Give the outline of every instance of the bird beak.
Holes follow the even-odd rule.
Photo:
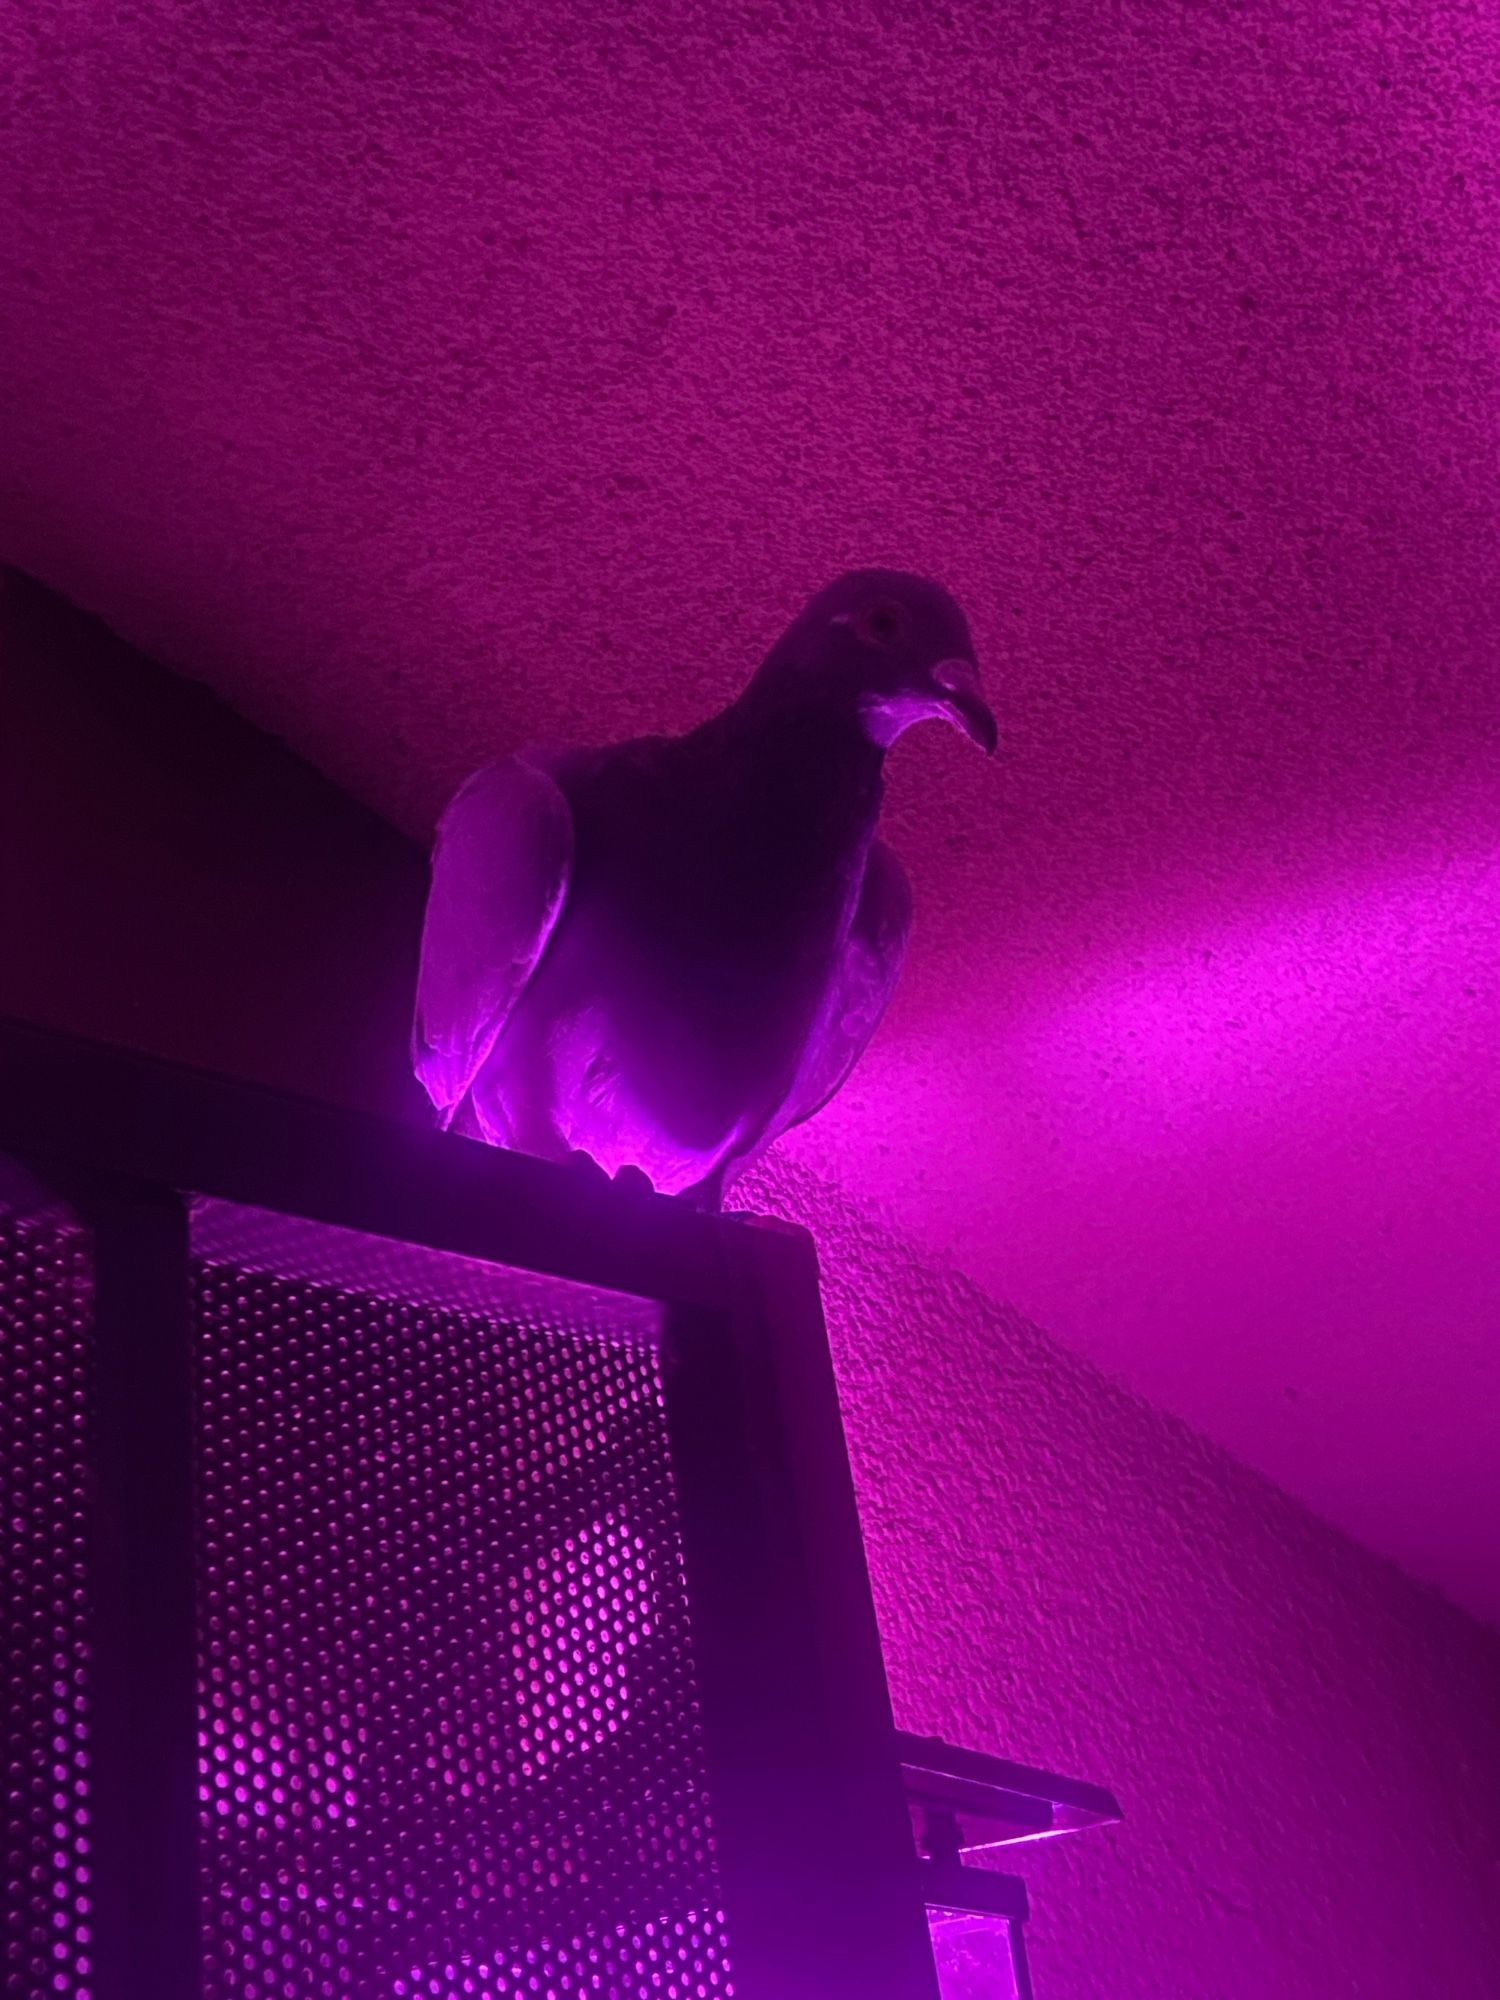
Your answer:
[[[989,756],[997,749],[998,731],[995,717],[983,698],[975,665],[968,659],[953,658],[939,662],[933,673],[947,717]]]

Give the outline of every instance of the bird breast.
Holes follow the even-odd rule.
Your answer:
[[[568,902],[527,997],[550,1015],[557,1109],[574,1133],[612,1121],[639,1151],[646,1135],[711,1163],[765,1126],[785,1102],[821,1013],[857,899],[874,824],[843,823],[791,796],[674,795],[667,789],[622,813],[618,798],[597,814],[574,807],[579,841]]]

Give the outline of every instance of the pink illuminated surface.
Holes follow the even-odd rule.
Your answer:
[[[1445,841],[1410,833],[1402,855],[1227,911],[1164,912],[1160,930],[1071,966],[1060,956],[1027,1007],[989,1027],[983,1077],[969,1102],[943,1055],[950,1025],[921,1021],[878,1053],[864,1087],[900,1098],[913,1121],[943,1121],[962,1160],[987,1149],[994,1178],[979,1187],[935,1161],[928,1192],[944,1213],[938,1241],[997,1291],[1168,1406],[1184,1411],[1326,1512],[1480,1607],[1490,1606],[1500,1405],[1492,1355],[1500,1311],[1493,1134],[1500,1128],[1500,1082],[1483,1052],[1500,1044],[1500,834],[1481,795]],[[804,1142],[813,1160],[852,1171],[863,1137],[858,1103]],[[984,995],[960,1017],[959,1032],[985,1036]],[[866,1178],[890,1186],[883,1161]]]
[[[521,1571],[512,1654],[525,1717],[521,1742],[524,1771],[529,1775],[566,1756],[587,1754],[619,1731],[631,1713],[630,1656],[654,1630],[652,1579],[645,1546],[622,1520],[606,1516]]]
[[[479,757],[534,739],[586,742],[690,722],[722,704],[804,593],[850,561],[896,560],[947,579],[968,609],[1003,735],[991,767],[937,733],[893,755],[890,831],[915,876],[919,920],[908,980],[865,1070],[802,1151],[925,1242],[1481,1613],[1500,1614],[1495,1261],[1500,564],[1497,529],[1500,33],[1488,9],[1166,6],[977,10],[561,4],[357,12],[290,0],[269,7],[0,9],[2,552],[182,664],[417,834]]]

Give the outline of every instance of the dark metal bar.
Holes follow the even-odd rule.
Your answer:
[[[1020,1925],[1029,1918],[1029,1900],[1025,1883],[1021,1878],[993,1870],[928,1859],[916,1863],[924,1904],[928,1910],[999,1919]]]
[[[966,1823],[957,1844],[964,1850],[1021,1839],[1030,1839],[1054,1830],[1055,1817],[1051,1803],[1031,1796],[932,1773],[913,1774],[904,1770],[908,1798],[913,1802],[941,1809]]]
[[[667,1414],[679,1496],[716,1834],[737,1992],[747,2000],[936,2000],[937,1989],[904,1797],[892,1753],[889,1699],[820,1307],[815,1258],[803,1232],[741,1231],[725,1238],[727,1288],[736,1305],[722,1320],[678,1314],[669,1324],[665,1353]]]
[[[966,1796],[971,1809],[978,1811],[983,1793],[991,1793],[999,1810],[1007,1798],[1042,1802],[1063,1809],[1069,1817],[1064,1823],[1068,1828],[1116,1823],[1122,1818],[1122,1809],[1114,1794],[1105,1788],[946,1743],[943,1739],[898,1732],[895,1740],[897,1756],[906,1779],[907,1790],[913,1797],[943,1799],[959,1804]]]
[[[793,2000],[798,1993],[795,1937],[802,1921],[783,1869],[772,1867],[784,1820],[800,1811],[800,1778],[780,1784],[779,1689],[784,1670],[776,1655],[789,1636],[778,1628],[774,1576],[742,1475],[750,1447],[740,1416],[736,1373],[720,1315],[677,1311],[667,1321],[662,1348],[663,1393],[674,1482],[678,1499],[696,1681],[708,1769],[711,1823],[737,1993],[747,2000]]]
[[[937,1985],[923,1900],[915,1877],[910,1817],[891,1747],[893,1724],[883,1653],[823,1312],[816,1249],[806,1230],[747,1230],[725,1239],[725,1255],[736,1270],[742,1355],[754,1356],[758,1371],[745,1382],[750,1420],[770,1445],[762,1461],[767,1502],[775,1511],[768,1538],[777,1549],[786,1578],[803,1592],[808,1652],[804,1662],[813,1735],[810,1761],[825,1789],[830,1811],[822,1836],[832,1850],[841,1906],[847,1913],[840,1965],[850,1997],[935,2000]]]
[[[191,1370],[187,1219],[181,1200],[160,1190],[94,1185],[78,1204],[92,1236],[97,1380],[95,1577],[90,1742],[97,2000],[196,2000],[201,1991],[197,1864],[197,1794]]]
[[[721,1299],[721,1236],[740,1227],[663,1197],[630,1194],[561,1166],[446,1135],[288,1096],[18,1023],[0,1021],[0,1146],[46,1165],[97,1170],[467,1255],[581,1284],[669,1302],[711,1306]]]
[[[1028,1951],[1023,1920],[1012,1920],[1007,1926],[1012,1964],[1012,1970],[1017,2000],[1034,2000],[1034,1990],[1030,1972]]]

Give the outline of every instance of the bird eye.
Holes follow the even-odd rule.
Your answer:
[[[897,602],[883,602],[866,608],[855,622],[858,636],[866,643],[881,648],[888,648],[898,643],[905,634],[907,625],[904,607]]]

